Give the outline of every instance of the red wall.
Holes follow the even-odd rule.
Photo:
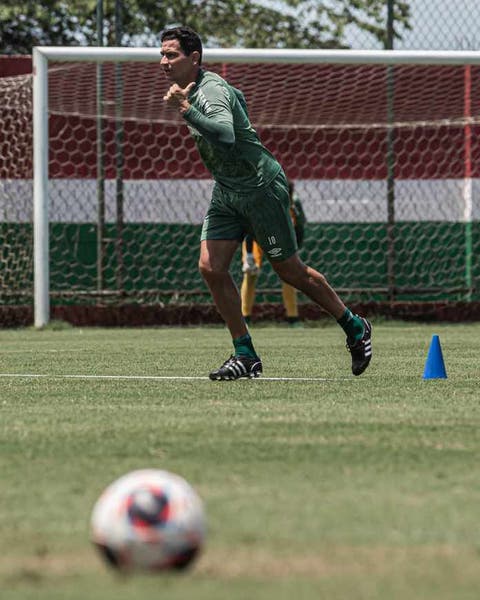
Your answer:
[[[31,56],[21,55],[17,55],[15,56],[0,56],[0,77],[22,75],[27,74],[32,72],[32,60]]]

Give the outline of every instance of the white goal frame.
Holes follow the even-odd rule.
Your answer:
[[[50,320],[49,277],[49,242],[48,151],[48,61],[85,62],[156,62],[160,60],[159,48],[87,47],[54,47],[33,47],[33,139],[34,251],[34,325],[38,328],[45,326]],[[276,63],[332,64],[435,65],[480,65],[480,51],[455,51],[335,50],[259,49],[238,49],[204,49],[204,62],[247,63],[271,62]],[[464,220],[468,223],[472,218],[472,206],[471,183],[466,178],[464,189]]]

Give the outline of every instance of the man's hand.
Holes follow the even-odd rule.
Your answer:
[[[163,98],[166,103],[173,108],[178,109],[181,114],[185,113],[189,109],[190,105],[188,101],[188,96],[190,92],[195,85],[195,82],[190,82],[186,87],[182,89],[178,84],[173,84],[169,89],[167,93]]]

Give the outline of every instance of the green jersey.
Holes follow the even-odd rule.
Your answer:
[[[190,106],[183,116],[195,141],[203,162],[217,183],[231,191],[242,192],[268,185],[281,170],[281,166],[271,153],[263,146],[249,120],[244,95],[218,75],[212,72],[200,70],[196,83],[188,98]]]

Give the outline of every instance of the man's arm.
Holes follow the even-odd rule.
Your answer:
[[[233,120],[230,107],[224,90],[220,88],[220,93],[215,95],[215,98],[208,103],[208,108],[209,114],[205,115],[193,106],[188,99],[188,95],[196,83],[192,82],[187,87],[183,89],[176,84],[172,85],[164,99],[169,105],[177,109],[186,121],[200,133],[209,143],[229,149],[233,146],[235,139]]]
[[[228,149],[232,147],[235,141],[235,137],[233,125],[228,124],[224,122],[219,122],[211,118],[204,115],[193,106],[191,104],[188,109],[183,114],[183,118],[199,132],[209,143],[225,147]]]

